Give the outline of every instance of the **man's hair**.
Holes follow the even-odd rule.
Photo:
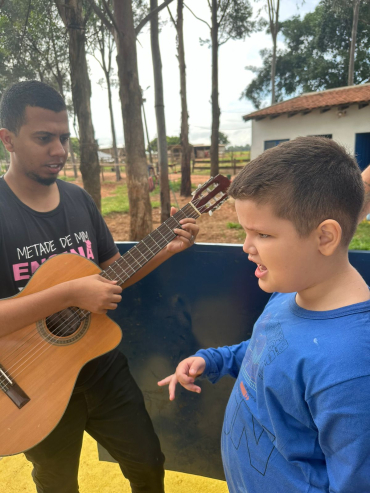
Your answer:
[[[242,200],[250,199],[260,204],[271,204],[277,217],[291,220],[300,236],[307,236],[325,219],[335,219],[342,227],[342,244],[348,246],[356,229],[364,198],[364,187],[359,167],[355,159],[339,144],[328,138],[310,137],[300,137],[268,150],[246,165],[233,181],[228,192],[231,197]]]
[[[55,112],[59,112],[67,109],[64,101],[61,95],[52,87],[40,81],[32,80],[17,83],[6,89],[2,96],[0,103],[0,126],[16,134],[18,133],[21,127],[25,122],[25,110],[27,106],[44,108]]]

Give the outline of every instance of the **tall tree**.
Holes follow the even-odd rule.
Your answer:
[[[211,44],[212,50],[212,123],[211,146],[211,175],[216,176],[219,171],[219,156],[218,149],[220,118],[221,113],[219,103],[219,83],[218,76],[219,72],[218,61],[219,48],[229,40],[243,39],[251,34],[257,27],[257,23],[252,20],[252,9],[249,0],[208,0],[208,4],[211,12],[211,25],[207,22],[203,20],[209,27],[211,40],[202,40],[202,42]]]
[[[273,45],[272,57],[271,66],[271,104],[274,104],[276,99],[275,96],[275,84],[276,64],[277,42],[277,38],[279,27],[279,16],[280,0],[267,0],[267,6],[269,22],[269,29],[271,33]]]
[[[181,183],[180,196],[191,196],[191,151],[189,141],[189,125],[188,120],[189,118],[187,100],[187,91],[185,54],[184,39],[184,20],[183,16],[184,2],[183,0],[177,0],[177,19],[176,22],[170,10],[169,11],[172,20],[177,32],[177,52],[180,74],[180,87],[181,109],[181,145],[182,149],[181,160]]]
[[[83,180],[84,187],[92,197],[99,210],[101,209],[100,167],[91,114],[91,107],[90,103],[91,93],[91,86],[88,71],[86,55],[85,36],[86,24],[91,13],[88,8],[86,13],[83,8],[82,0],[55,0],[59,13],[68,31],[69,37],[69,54],[73,103],[78,121],[79,129],[80,153],[80,168]]]
[[[308,13],[302,18],[295,16],[281,23],[281,33],[285,43],[285,47],[277,51],[276,70],[276,100],[280,101],[288,96],[306,92],[319,91],[348,85],[348,71],[353,22],[353,4],[342,0],[339,9],[339,0],[321,0],[313,12]],[[358,84],[370,81],[370,61],[369,57],[370,43],[369,29],[370,17],[370,1],[360,3],[357,36],[353,83]],[[271,72],[272,50],[261,50],[262,67],[245,67],[255,72],[256,76],[243,92],[241,97],[247,97],[258,109],[271,93]]]
[[[88,52],[96,59],[103,71],[107,89],[110,118],[112,139],[113,156],[115,164],[116,181],[119,181],[121,178],[116,137],[112,99],[112,78],[114,74],[112,63],[112,59],[115,46],[115,43],[113,35],[100,19],[95,16],[92,25],[93,33],[88,44]],[[104,78],[98,82],[102,87],[104,83]]]
[[[113,0],[112,9],[108,0],[102,0],[104,10],[101,10],[94,0],[89,1],[95,12],[112,32],[115,37],[117,49],[117,59],[119,83],[126,153],[126,169],[130,210],[130,240],[139,240],[151,232],[152,228],[151,203],[149,197],[148,176],[143,127],[141,114],[142,97],[138,75],[136,44],[136,37],[140,31],[155,13],[160,11],[168,5],[172,0],[164,0],[162,4],[139,21],[135,29],[134,24],[134,18],[131,0]],[[133,5],[142,5],[142,0],[134,0]]]
[[[359,9],[361,0],[353,0],[353,18],[352,29],[350,49],[349,63],[348,74],[348,86],[353,85],[354,77],[354,67],[355,53],[357,33],[358,25],[359,13]]]
[[[159,27],[158,12],[152,16],[150,21],[151,31],[151,44],[153,67],[155,94],[155,107],[158,141],[158,157],[160,173],[160,190],[161,212],[161,223],[170,217],[170,211],[171,207],[168,171],[168,155],[166,133],[165,115],[164,108],[164,98],[161,56],[159,42]],[[151,12],[158,8],[158,0],[150,0],[150,4]]]

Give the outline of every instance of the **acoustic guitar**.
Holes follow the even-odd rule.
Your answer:
[[[0,456],[11,455],[26,451],[41,442],[56,426],[65,412],[79,372],[86,363],[112,350],[120,343],[122,335],[121,328],[106,315],[95,314],[73,306],[46,318],[0,338]],[[207,181],[194,192],[193,200],[103,271],[93,262],[79,255],[64,253],[49,259],[42,264],[33,275],[24,289],[13,298],[28,296],[64,282],[91,275],[98,274],[110,280],[118,280],[121,286],[171,241],[175,238],[174,228],[181,228],[179,221],[187,217],[196,218],[207,212],[211,213],[227,199],[227,189],[230,183],[226,177],[219,175]]]

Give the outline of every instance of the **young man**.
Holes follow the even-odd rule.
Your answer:
[[[4,93],[0,104],[1,138],[11,157],[10,169],[0,179],[0,320],[0,337],[71,306],[76,306],[94,313],[105,313],[116,308],[121,299],[121,290],[116,281],[109,281],[98,275],[91,276],[63,283],[38,293],[18,298],[11,298],[23,288],[39,265],[49,257],[66,251],[83,255],[105,269],[121,256],[107,227],[89,195],[80,187],[56,179],[67,159],[69,133],[67,112],[64,101],[54,89],[40,82],[30,81],[15,84]],[[116,349],[87,364],[81,371],[69,404],[61,421],[46,439],[24,454],[34,465],[33,475],[38,493],[78,493],[78,467],[84,429],[104,446],[119,463],[123,473],[130,481],[133,492],[163,493],[164,458],[148,414],[145,409],[143,397],[129,371],[126,358]],[[183,219],[181,229],[174,229],[178,236],[126,283],[124,288],[137,281],[174,254],[190,247],[199,230],[193,219]]]
[[[234,198],[239,221],[246,233],[243,250],[256,265],[255,274],[261,289],[273,294],[254,327],[251,339],[234,346],[203,350],[179,363],[175,374],[161,381],[159,385],[169,384],[170,399],[174,400],[177,381],[193,393],[202,391],[193,381],[201,375],[214,383],[227,373],[237,379],[226,410],[222,435],[222,457],[230,493],[269,493],[370,493],[370,313],[369,288],[348,260],[348,245],[354,233],[363,203],[363,184],[357,163],[333,140],[308,137],[293,140],[267,151],[246,166],[232,183],[228,193]]]

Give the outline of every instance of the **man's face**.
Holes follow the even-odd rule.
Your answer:
[[[65,164],[68,155],[69,135],[67,111],[56,112],[43,108],[27,106],[25,110],[25,122],[21,127],[17,135],[12,134],[13,149],[12,162],[17,173],[21,173],[33,180],[44,185],[51,185],[56,181],[58,174]]]
[[[248,259],[258,264],[255,272],[260,288],[267,292],[299,292],[315,284],[320,276],[318,264],[319,255],[317,247],[316,237],[314,232],[307,237],[300,237],[291,221],[277,217],[274,213],[271,204],[259,205],[251,200],[235,200],[235,206],[239,221],[246,233],[246,237],[243,247],[244,252],[248,254]]]

